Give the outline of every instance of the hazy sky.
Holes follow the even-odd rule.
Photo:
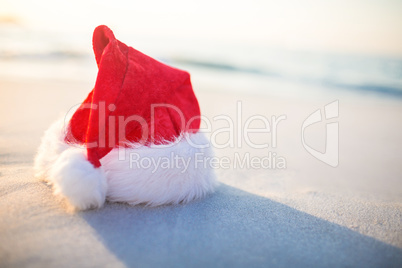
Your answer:
[[[183,0],[161,1],[90,1],[78,0],[62,1],[38,0],[34,1],[24,0],[0,0],[0,16],[15,16],[28,26],[58,31],[92,33],[94,27],[100,24],[105,24],[122,33],[136,34],[140,36],[182,38],[215,42],[257,43],[268,46],[300,49],[397,55],[402,56],[402,0],[326,0],[240,1],[214,1],[210,0],[198,1]]]

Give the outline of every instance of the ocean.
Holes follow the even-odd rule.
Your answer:
[[[359,54],[347,54],[277,48],[256,43],[217,42],[213,43],[202,40],[182,38],[170,38],[165,36],[155,37],[132,35],[125,33],[121,35],[115,31],[116,37],[127,44],[165,63],[189,71],[195,84],[206,90],[222,90],[258,94],[297,96],[315,96],[341,92],[364,95],[372,95],[390,98],[402,98],[402,58]],[[69,79],[95,81],[97,70],[92,50],[91,33],[83,31],[73,31],[65,32],[49,31],[15,25],[2,24],[0,28],[0,77],[5,78],[30,79]]]

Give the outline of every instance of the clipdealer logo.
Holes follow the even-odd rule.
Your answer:
[[[283,114],[279,116],[273,115],[269,118],[260,114],[256,114],[243,119],[243,111],[242,102],[238,101],[236,107],[236,114],[235,118],[222,114],[209,118],[205,116],[199,116],[202,127],[199,131],[210,137],[210,141],[199,144],[193,141],[190,135],[182,135],[177,141],[159,146],[161,150],[174,146],[181,140],[185,140],[191,147],[200,149],[210,147],[214,149],[225,149],[232,148],[239,149],[246,145],[246,149],[266,150],[262,156],[256,156],[249,152],[235,152],[230,156],[206,156],[202,154],[196,154],[186,159],[182,156],[172,153],[155,158],[142,155],[136,151],[128,150],[123,146],[118,148],[118,159],[122,161],[129,160],[130,168],[140,168],[156,170],[160,168],[178,168],[184,173],[189,167],[196,168],[200,165],[206,167],[226,169],[232,168],[237,169],[287,169],[287,158],[274,151],[278,145],[278,129],[281,122],[287,120],[287,115]],[[337,167],[339,163],[339,124],[336,120],[339,116],[339,101],[337,100],[324,106],[324,117],[320,109],[316,110],[303,121],[301,128],[301,144],[307,152],[317,159],[330,166]],[[147,146],[146,142],[149,138],[150,132],[152,137],[154,126],[148,124],[146,120],[137,115],[126,118],[119,115],[117,119],[112,116],[105,116],[106,109],[113,110],[113,106],[106,107],[103,102],[98,105],[93,105],[83,108],[95,110],[99,113],[98,118],[107,122],[112,126],[110,134],[115,134],[114,130],[118,128],[119,139],[125,139],[126,125],[131,122],[138,123],[142,131],[141,143],[136,143],[136,148]],[[325,137],[326,139],[325,152],[320,152],[307,144],[305,140],[305,130],[313,124],[322,123],[327,120]],[[117,138],[109,134],[109,140],[105,139],[105,129],[100,127],[99,140],[86,145],[88,149],[92,146],[99,147],[106,146],[107,142],[113,141]],[[169,109],[178,114],[184,124],[184,117],[179,108],[171,105],[155,104],[151,106],[151,114],[155,114],[155,109]],[[215,121],[227,126],[226,127],[212,128]],[[252,139],[249,134],[262,134],[259,139]],[[260,127],[251,127],[256,121]],[[105,123],[99,122],[101,127]]]
[[[322,122],[324,120],[320,109],[318,109],[309,116],[302,124],[301,137],[302,144],[306,151],[308,152],[317,159],[333,167],[337,167],[339,164],[339,122],[332,122],[326,123],[326,139],[325,152],[320,152],[314,149],[308,145],[305,141],[305,137],[304,133],[306,128],[314,124]],[[325,120],[335,119],[339,117],[339,101],[337,100],[328,104],[324,108]]]

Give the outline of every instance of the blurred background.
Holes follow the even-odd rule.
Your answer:
[[[59,79],[95,81],[97,70],[93,55],[91,41],[93,29],[101,23],[109,26],[119,40],[157,59],[191,72],[193,81],[201,90],[237,91],[247,93],[315,98],[324,95],[369,95],[396,98],[402,98],[402,0],[337,0],[231,1],[227,0],[215,1],[101,1],[0,0],[0,78],[15,79]]]
[[[267,261],[260,266],[290,266],[288,260],[296,262],[321,260],[320,264],[305,266],[388,266],[401,267],[402,231],[402,0],[229,0],[112,1],[76,0],[0,0],[0,182],[0,214],[0,260],[10,258],[10,266],[21,267],[26,265],[65,267],[73,259],[79,267],[94,262],[104,266],[121,261],[132,267],[138,260],[148,266],[184,256],[183,263],[193,263],[210,254],[231,263],[244,259],[252,264]],[[97,68],[92,49],[92,34],[95,27],[102,24],[109,26],[119,40],[156,59],[190,72],[192,83],[204,116],[211,120],[216,140],[220,145],[235,137],[234,146],[214,148],[216,156],[230,158],[232,167],[216,169],[219,181],[224,184],[216,196],[192,206],[151,210],[108,204],[103,211],[69,217],[60,214],[63,208],[51,195],[51,189],[37,182],[32,175],[32,163],[43,133],[52,123],[82,102],[95,84]],[[280,123],[277,132],[277,147],[258,149],[245,143],[240,129],[254,115],[261,115],[273,122],[272,117],[287,116]],[[309,153],[302,143],[303,132],[307,146],[322,153],[326,152],[328,123],[339,123],[339,166],[335,168],[322,162]],[[233,167],[235,155],[262,158],[270,152],[286,159],[286,168]],[[339,101],[339,118],[325,119],[302,130],[303,122],[314,112],[335,101]],[[272,143],[275,134],[271,133],[251,133],[251,140],[256,144]],[[398,251],[373,244],[367,237],[398,247]],[[236,131],[221,131],[229,126],[222,116],[233,119]],[[266,128],[264,121],[255,120],[249,126],[253,128]],[[350,230],[364,236],[360,238],[350,234]],[[249,199],[237,189],[252,194]],[[228,190],[225,185],[234,187],[236,191]],[[341,226],[338,232],[333,223]]]

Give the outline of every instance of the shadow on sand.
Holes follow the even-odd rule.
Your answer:
[[[122,204],[108,204],[101,210],[84,212],[80,214],[96,231],[106,247],[118,258],[129,267],[402,267],[402,250],[338,225],[318,218],[265,198],[222,184],[215,194],[203,200],[184,205],[154,208],[134,207]]]

